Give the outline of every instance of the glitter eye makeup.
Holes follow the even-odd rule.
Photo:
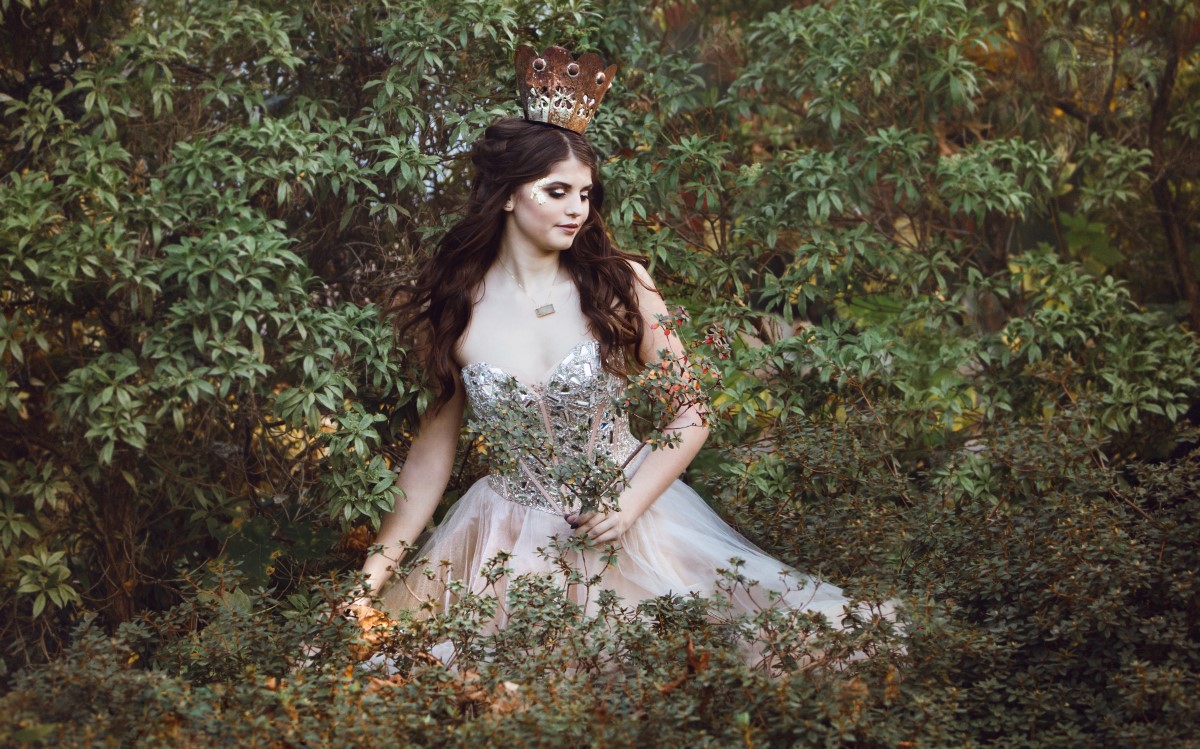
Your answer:
[[[539,205],[545,205],[547,201],[544,189],[544,185],[548,182],[548,177],[544,177],[534,182],[530,192],[530,198],[536,200]]]

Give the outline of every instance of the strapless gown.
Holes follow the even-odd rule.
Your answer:
[[[766,554],[722,521],[692,489],[677,479],[633,524],[622,538],[616,560],[606,570],[599,551],[572,551],[564,555],[586,578],[603,570],[600,587],[611,590],[631,605],[666,594],[708,596],[716,592],[721,569],[732,569],[731,559],[744,560],[738,573],[758,585],[748,590],[737,586],[729,597],[729,614],[753,613],[770,604],[821,613],[836,628],[848,613],[848,600],[839,587],[800,573]],[[512,570],[510,578],[532,572],[562,577],[561,572],[540,550],[573,533],[563,514],[573,506],[569,494],[556,487],[538,460],[519,460],[478,480],[452,507],[415,557],[416,565],[396,576],[380,602],[388,613],[420,609],[429,601],[437,611],[446,611],[456,599],[446,583],[456,580],[464,590],[481,593],[489,586],[480,569],[502,551],[512,555],[504,565]],[[529,385],[484,362],[466,366],[461,375],[475,424],[498,423],[506,409],[517,409],[548,432],[546,436],[560,449],[601,451],[620,465],[640,445],[613,401],[624,390],[624,382],[601,368],[598,343],[588,340],[576,345],[540,383]],[[594,607],[598,591],[563,583],[568,595],[587,608]],[[502,579],[493,587],[498,596],[505,596],[506,580]],[[503,627],[505,618],[502,606],[496,624]],[[767,590],[780,593],[773,601]]]

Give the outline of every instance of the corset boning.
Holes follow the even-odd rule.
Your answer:
[[[462,378],[474,423],[487,427],[512,423],[512,413],[518,414],[521,423],[531,429],[542,430],[539,435],[551,449],[537,456],[519,455],[505,467],[493,465],[488,480],[492,489],[510,501],[545,512],[562,515],[578,509],[578,496],[571,488],[560,484],[550,475],[556,456],[584,454],[592,459],[603,455],[620,466],[638,447],[639,441],[630,433],[627,418],[616,406],[616,400],[624,391],[624,382],[601,368],[597,341],[584,341],[572,349],[540,384],[534,385],[523,383],[502,370],[484,363],[475,363],[463,368]],[[649,448],[644,448],[624,471],[630,476]]]

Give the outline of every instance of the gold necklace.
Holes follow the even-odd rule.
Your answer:
[[[552,300],[553,289],[558,277],[558,269],[556,269],[556,274],[549,290],[547,300],[544,304],[540,303],[528,292],[524,286],[511,271],[504,262],[500,262],[505,271],[516,284],[523,294],[535,304],[535,313],[539,318],[548,316],[555,313],[555,309]]]

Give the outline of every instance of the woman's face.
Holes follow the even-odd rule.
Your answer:
[[[504,206],[510,217],[505,226],[505,239],[535,250],[555,252],[569,249],[589,214],[590,208],[589,196],[592,184],[591,169],[573,156],[554,164],[546,176],[518,187]]]

